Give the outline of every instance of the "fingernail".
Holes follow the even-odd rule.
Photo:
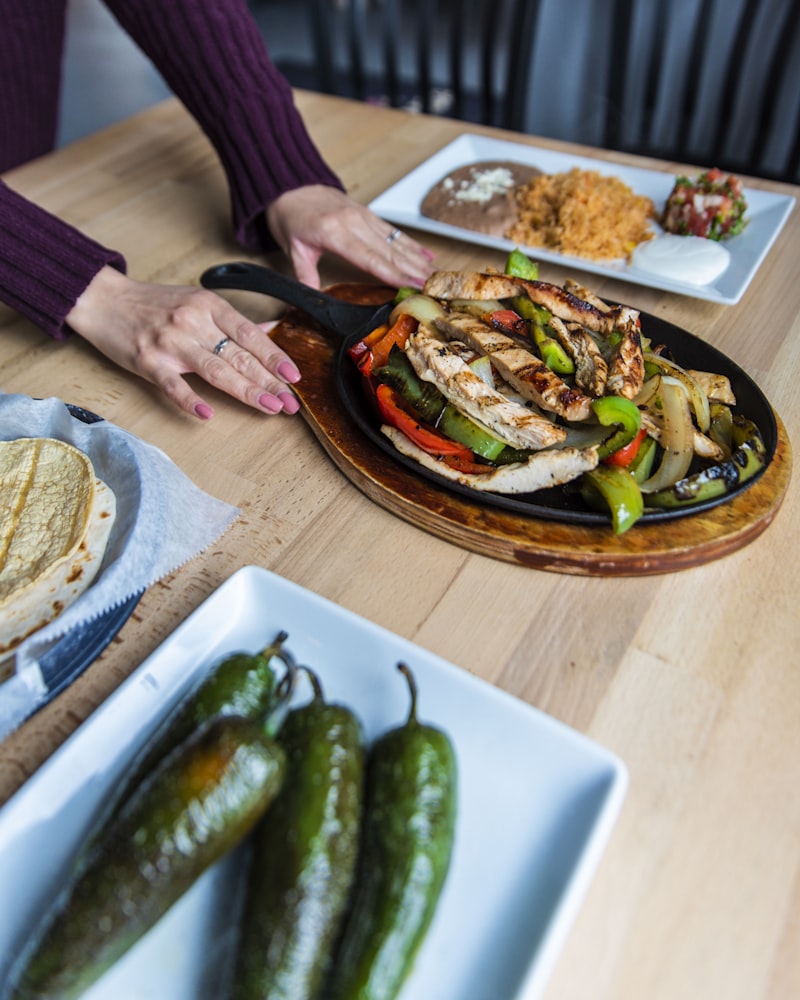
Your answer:
[[[271,413],[275,413],[280,412],[283,407],[281,400],[275,396],[269,393],[262,393],[258,398],[258,404],[263,408]]]
[[[427,248],[423,248],[422,252],[425,257],[429,260],[435,259],[436,255],[435,253]]]
[[[299,371],[293,363],[284,360],[278,367],[277,374],[287,382],[292,383],[300,381],[301,375]]]
[[[282,402],[284,411],[288,414],[293,414],[297,412],[299,408],[299,402],[293,394],[287,391],[278,392],[278,397]]]
[[[197,416],[204,420],[208,420],[214,415],[214,411],[212,407],[206,403],[200,402],[195,405],[194,411]]]

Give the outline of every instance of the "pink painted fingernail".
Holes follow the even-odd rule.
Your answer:
[[[287,391],[282,391],[278,393],[278,398],[282,401],[284,411],[288,414],[295,414],[299,409],[299,402],[293,394]]]
[[[258,397],[258,404],[263,408],[271,413],[275,413],[280,412],[283,407],[283,405],[280,399],[273,395],[265,392]]]
[[[214,416],[214,411],[212,407],[206,403],[200,402],[195,405],[194,411],[197,416],[204,420],[207,420]]]
[[[422,252],[427,259],[431,260],[435,259],[436,255],[435,253],[427,248],[423,248]]]
[[[301,380],[301,375],[299,371],[293,363],[284,360],[278,367],[277,372],[279,376],[289,383],[295,383]]]

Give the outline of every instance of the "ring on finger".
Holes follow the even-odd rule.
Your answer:
[[[213,354],[217,356],[221,355],[222,351],[229,342],[230,338],[224,337],[217,343],[213,349]]]
[[[390,244],[396,240],[403,235],[401,229],[395,228],[387,237],[386,235],[385,241]]]

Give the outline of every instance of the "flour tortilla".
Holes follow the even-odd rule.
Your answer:
[[[96,477],[89,457],[64,442],[41,437],[0,443],[0,661],[11,654],[24,639],[57,617],[85,591],[97,575],[116,516],[116,500],[109,486]]]

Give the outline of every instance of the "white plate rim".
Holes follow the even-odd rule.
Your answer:
[[[110,788],[130,754],[199,673],[218,658],[242,646],[236,639],[246,621],[251,633],[253,624],[246,604],[272,597],[285,604],[293,602],[306,614],[317,614],[341,626],[346,634],[386,649],[388,657],[414,663],[423,697],[426,685],[437,679],[451,692],[469,698],[479,697],[506,721],[521,715],[548,745],[576,755],[586,772],[573,790],[593,796],[602,785],[591,822],[579,832],[583,840],[576,860],[559,887],[541,937],[531,945],[529,962],[512,997],[532,1000],[543,991],[591,881],[621,809],[628,787],[628,769],[615,754],[573,729],[417,645],[263,568],[249,565],[237,571],[202,603],[135,671],[0,810],[0,873],[17,865],[9,849],[28,835],[38,819],[54,821],[74,790],[76,761],[96,770],[86,775],[89,790],[93,781]],[[90,751],[92,739],[107,741],[127,721],[126,743],[100,765]],[[424,974],[432,963],[419,962],[402,996],[424,995]],[[286,646],[306,652],[316,649],[317,640],[309,634],[302,643],[291,635]],[[87,1000],[98,1000],[118,994],[104,992],[105,977],[87,995]],[[227,621],[231,630],[209,643],[209,623],[217,626]],[[436,943],[428,941],[434,966],[441,962]],[[430,935],[446,935],[439,914]],[[336,696],[335,685],[322,674],[329,696]],[[192,672],[185,670],[187,660],[205,664]],[[0,946],[0,974],[8,968]],[[428,721],[435,721],[435,712],[424,713]],[[385,727],[385,719],[377,723],[378,732]],[[169,1000],[182,1000],[176,993]],[[147,946],[147,939],[135,947]]]

